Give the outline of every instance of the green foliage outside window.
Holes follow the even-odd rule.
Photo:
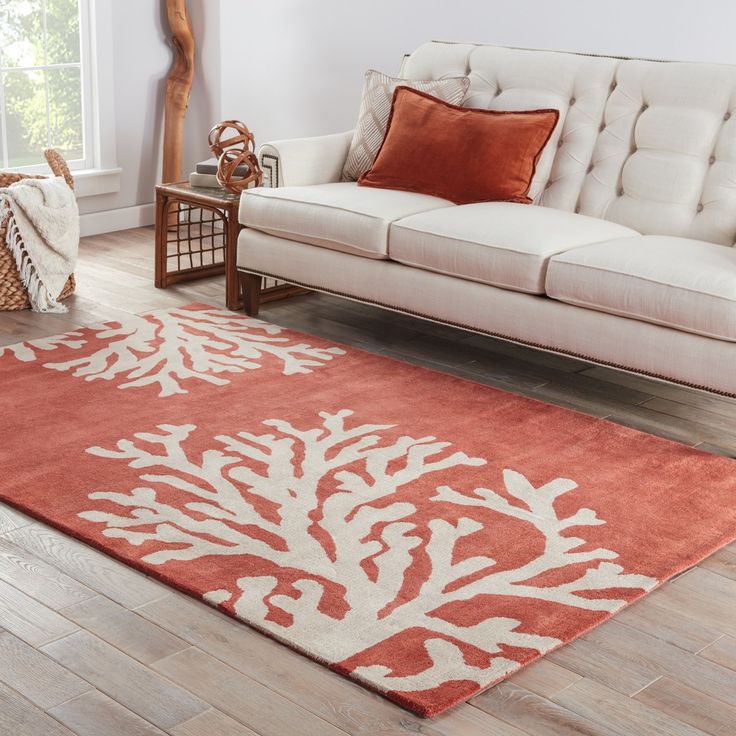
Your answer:
[[[2,161],[3,166],[14,167],[43,162],[42,150],[50,145],[58,149],[68,160],[83,159],[83,115],[80,55],[79,0],[0,0],[0,65],[2,72],[3,108],[0,112],[0,127],[5,125],[4,139],[7,143],[7,161]]]

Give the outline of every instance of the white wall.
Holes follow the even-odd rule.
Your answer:
[[[161,120],[159,100],[161,93],[161,80],[169,64],[170,55],[166,47],[157,6],[149,0],[126,0],[124,4],[113,0],[96,0],[97,4],[107,3],[111,4],[113,53],[100,55],[103,63],[112,62],[115,116],[115,130],[117,161],[122,168],[120,192],[80,199],[80,212],[85,213],[123,208],[152,201],[151,192],[158,163],[155,143],[161,131]],[[102,136],[110,133],[103,130]]]
[[[732,0],[595,0],[449,0],[267,0],[263,3],[243,0],[220,0],[222,64],[222,117],[238,117],[247,122],[260,142],[275,138],[334,132],[352,127],[356,118],[363,72],[370,67],[389,73],[397,72],[402,55],[430,39],[469,41],[637,56],[736,63],[736,3]]]
[[[614,4],[596,0],[527,0],[515,3],[505,0],[269,0],[187,0],[197,40],[197,65],[186,129],[185,175],[193,163],[208,156],[206,134],[213,122],[232,117],[246,121],[260,142],[275,138],[329,133],[354,126],[364,70],[371,68],[397,73],[403,54],[432,38],[653,57],[736,63],[736,1],[727,0],[617,0]],[[151,203],[160,172],[163,90],[171,57],[160,0],[94,0],[99,3],[113,3],[113,55],[118,163],[123,170],[120,193],[81,200],[82,212],[114,211]]]
[[[101,55],[112,64],[115,114],[115,134],[118,164],[122,169],[120,192],[79,199],[80,210],[83,214],[102,213],[95,221],[105,222],[105,217],[114,227],[126,217],[142,217],[143,221],[152,221],[152,204],[155,183],[160,182],[165,82],[172,59],[163,2],[150,0],[95,0],[99,5],[109,4],[111,8],[113,49],[111,54]],[[184,177],[189,173],[193,163],[207,156],[206,135],[219,108],[219,4],[210,0],[189,0],[188,5],[196,37],[197,49],[195,76],[185,130],[185,148]],[[142,205],[147,207],[144,212],[131,213],[124,212]]]

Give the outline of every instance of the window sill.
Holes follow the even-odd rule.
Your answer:
[[[77,170],[71,172],[75,182],[75,191],[77,198],[94,196],[118,192],[120,189],[121,168],[110,168],[108,169],[91,169]]]

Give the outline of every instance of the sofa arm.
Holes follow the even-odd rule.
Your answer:
[[[352,138],[353,131],[348,131],[343,133],[314,137],[283,140],[266,143],[260,147],[258,156],[261,167],[270,178],[270,187],[313,185],[340,181],[344,164]]]

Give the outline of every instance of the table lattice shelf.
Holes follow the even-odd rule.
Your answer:
[[[240,309],[242,305],[237,276],[236,261],[237,237],[241,229],[237,218],[240,195],[215,189],[195,188],[183,183],[156,186],[156,262],[155,285],[162,289],[174,284],[224,273],[226,277],[226,305],[232,309]],[[305,290],[270,278],[264,278],[261,301],[265,302],[305,292]]]

